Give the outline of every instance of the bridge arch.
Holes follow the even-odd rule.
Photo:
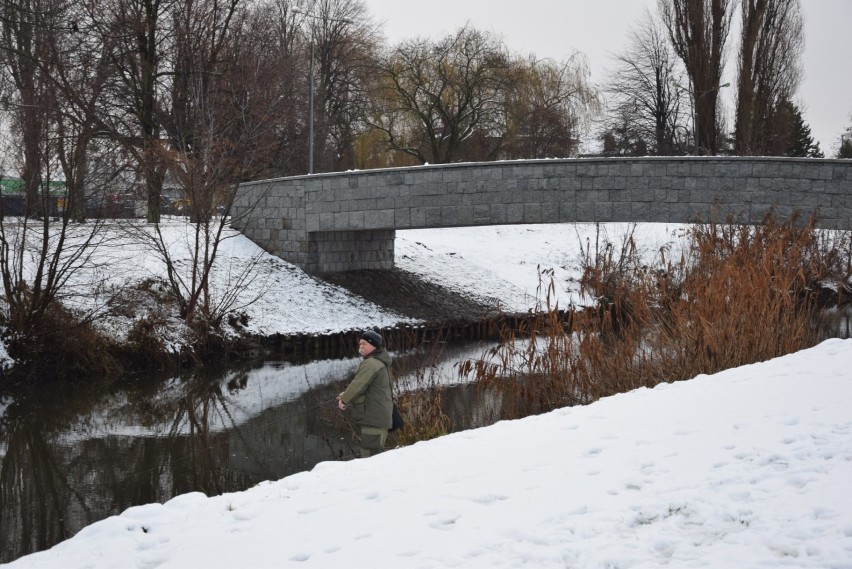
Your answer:
[[[782,217],[797,211],[807,214],[819,210],[821,227],[852,231],[852,160],[752,157],[647,157],[643,158],[595,158],[468,163],[346,172],[270,179],[240,184],[232,211],[232,225],[269,252],[314,273],[362,269],[385,269],[393,267],[395,230],[402,229],[456,227],[482,225],[591,222],[654,222],[689,223],[698,220],[724,220],[730,213],[741,223],[759,223],[771,208]]]

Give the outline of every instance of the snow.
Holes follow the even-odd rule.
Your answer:
[[[598,228],[616,247],[632,230],[643,255],[650,261],[663,249],[676,249],[682,242],[683,225],[613,223],[609,224],[547,224],[528,226],[492,226],[449,229],[397,231],[395,258],[396,266],[429,281],[480,299],[492,301],[508,312],[524,312],[546,303],[546,289],[552,276],[557,286],[551,301],[563,307],[570,303],[581,304],[575,281],[580,275],[578,255],[582,249],[595,246]],[[339,286],[307,274],[294,265],[269,254],[234,229],[225,226],[211,279],[211,303],[224,313],[245,314],[247,323],[240,330],[262,336],[301,334],[323,334],[420,322],[413,318],[383,308]],[[162,314],[162,305],[132,292],[144,282],[166,282],[166,266],[150,244],[152,226],[126,221],[108,225],[98,237],[99,244],[84,266],[72,274],[64,288],[63,305],[85,316],[97,315],[93,325],[115,341],[124,341],[133,325],[144,317],[155,321],[164,344],[176,353],[186,339],[185,325],[173,315]],[[183,280],[189,282],[194,238],[192,227],[180,218],[166,218],[159,226],[163,242]],[[69,243],[88,238],[88,227],[72,227]],[[0,366],[12,364],[0,339]]]
[[[383,326],[411,320],[404,316],[387,311],[339,287],[324,282],[303,272],[295,266],[267,253],[237,231],[226,226],[223,232],[211,281],[212,304],[230,312],[245,313],[248,317],[247,332],[262,335],[303,333],[318,334],[371,326]],[[102,312],[108,298],[116,289],[125,288],[149,279],[166,279],[166,266],[143,239],[152,232],[149,226],[134,226],[131,231],[125,224],[110,231],[109,246],[98,248],[96,266],[109,266],[109,273],[105,275],[84,271],[75,276],[75,284],[92,290],[91,282],[96,278],[102,278],[102,296],[81,295],[73,306],[82,312]],[[160,227],[164,242],[177,268],[183,271],[183,279],[188,282],[193,251],[191,226],[178,219],[167,219]],[[124,314],[105,313],[95,324],[117,338],[124,338],[132,322]],[[174,342],[179,343],[179,327],[173,323]],[[238,292],[233,299],[229,292]]]
[[[6,347],[2,341],[3,333],[5,329],[4,327],[0,327],[0,372],[8,368],[11,368],[14,362],[11,357],[8,353]]]
[[[624,239],[632,234],[641,258],[649,262],[663,249],[676,251],[683,243],[684,224],[646,224],[608,223],[604,224],[552,224],[509,226],[489,226],[434,230],[409,230],[397,232],[395,262],[398,267],[454,290],[486,299],[495,299],[506,312],[525,312],[546,302],[546,290],[552,276],[557,286],[551,299],[552,303],[565,307],[570,304],[579,305],[586,301],[579,296],[575,281],[581,274],[579,259],[582,251],[594,251],[596,240],[603,246],[604,239],[619,248]]]
[[[525,312],[537,305],[540,271],[553,270],[556,281],[564,283],[579,276],[578,252],[590,242],[594,246],[596,224],[544,224],[531,226],[493,226],[432,230],[398,230],[395,245],[395,263],[401,269],[415,273],[424,279],[479,298],[496,300],[506,311]],[[227,282],[225,275],[240,274],[253,260],[257,263],[254,280],[246,284],[236,304],[249,316],[247,330],[259,334],[325,333],[369,327],[386,327],[415,320],[382,308],[340,287],[308,275],[293,265],[268,254],[236,231],[228,229],[219,252],[218,267],[219,283]],[[613,223],[601,226],[608,239],[616,244],[635,227],[637,241],[647,255],[652,255],[661,247],[678,243],[682,225]],[[164,234],[178,257],[188,259],[191,249],[177,246],[186,242],[184,224],[173,222],[164,227]],[[575,290],[563,285],[554,299],[562,305],[580,300]],[[124,274],[130,274],[137,262],[124,256]]]
[[[94,524],[51,549],[12,561],[9,568],[148,568],[317,567],[321,568],[572,567],[592,568],[707,567],[852,567],[852,435],[852,340],[829,340],[814,348],[769,361],[687,381],[613,396],[588,405],[445,436],[362,460],[320,463],[311,471],[260,484],[246,491],[208,498],[198,493],[182,495],[164,504],[141,505]]]

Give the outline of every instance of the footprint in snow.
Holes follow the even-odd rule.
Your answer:
[[[797,489],[803,489],[807,485],[814,479],[810,478],[806,478],[799,476],[794,476],[788,479],[787,484]]]
[[[495,503],[503,501],[508,499],[508,496],[498,495],[485,495],[483,496],[471,497],[470,500],[475,503],[483,505],[491,505]]]
[[[429,524],[433,529],[442,530],[449,530],[456,522],[460,516],[454,513],[443,513],[439,514],[436,514],[437,518]]]

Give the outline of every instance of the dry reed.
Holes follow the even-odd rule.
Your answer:
[[[506,330],[500,346],[481,360],[466,362],[459,371],[482,388],[498,389],[502,396],[502,418],[516,418],[560,407],[588,403],[601,397],[765,360],[815,345],[819,338],[815,323],[817,311],[825,300],[826,289],[826,281],[841,282],[849,277],[849,234],[835,234],[829,238],[815,229],[815,218],[802,224],[797,216],[782,222],[769,214],[761,225],[697,224],[688,231],[686,251],[676,263],[668,260],[664,249],[653,267],[641,263],[631,231],[618,246],[606,241],[584,251],[580,290],[595,301],[591,307],[575,310],[564,317],[553,308],[538,315],[529,327]]]
[[[393,443],[402,446],[419,441],[432,439],[449,433],[452,427],[450,419],[444,409],[444,396],[447,389],[438,378],[439,363],[443,357],[445,342],[437,341],[424,347],[421,356],[412,358],[416,363],[408,365],[408,358],[396,359],[393,380],[395,384],[394,389],[399,410],[404,420],[403,428],[393,433]],[[400,388],[398,377],[405,375],[409,379],[405,391]]]

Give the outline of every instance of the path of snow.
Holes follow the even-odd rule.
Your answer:
[[[770,361],[688,381],[611,397],[593,404],[460,433],[389,452],[367,460],[320,463],[315,469],[241,492],[208,498],[198,493],[181,496],[166,503],[136,507],[95,524],[52,549],[16,560],[9,568],[249,568],[296,567],[345,568],[552,567],[556,568],[775,567],[852,568],[852,374],[852,340],[830,340],[815,348]]]

